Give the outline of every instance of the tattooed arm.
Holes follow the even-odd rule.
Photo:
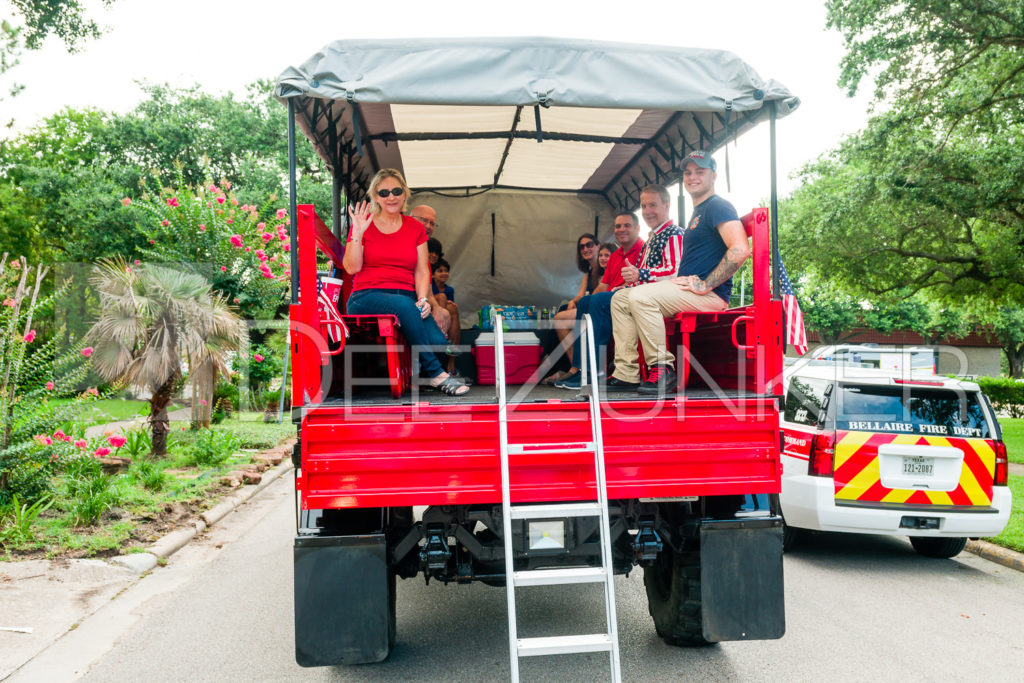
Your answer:
[[[747,235],[740,221],[734,220],[721,223],[717,228],[726,246],[726,252],[721,261],[705,279],[692,275],[675,278],[673,281],[683,289],[702,295],[709,293],[717,286],[727,281],[741,266],[750,255]]]

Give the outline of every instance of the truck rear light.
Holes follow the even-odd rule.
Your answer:
[[[1004,441],[995,441],[995,468],[993,485],[1006,486],[1008,483],[1008,456],[1006,447]]]
[[[814,476],[831,477],[833,473],[835,447],[835,432],[823,432],[814,436],[812,440],[808,464],[808,474]]]

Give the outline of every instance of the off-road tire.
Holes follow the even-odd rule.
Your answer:
[[[667,549],[660,553],[652,566],[644,568],[644,582],[648,598],[648,606],[658,634],[667,644],[679,646],[704,646],[712,644],[703,637],[702,626],[701,577],[700,551],[686,551],[675,553]]]
[[[966,547],[967,538],[932,537],[912,536],[909,538],[912,545],[919,554],[926,557],[943,559],[947,559],[957,555]]]

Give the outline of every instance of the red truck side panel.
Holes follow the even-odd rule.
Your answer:
[[[352,408],[325,405],[308,411],[302,421],[302,506],[307,509],[415,505],[488,504],[501,502],[496,405],[431,405]],[[771,397],[732,400],[627,401],[604,404],[603,426],[609,498],[661,497],[779,492],[780,488],[779,439],[778,420]],[[510,459],[513,502],[563,501],[596,497],[591,454],[515,455]],[[509,411],[509,443],[572,443],[590,440],[587,403],[519,404]]]

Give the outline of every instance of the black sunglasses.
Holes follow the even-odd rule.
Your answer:
[[[401,196],[404,192],[404,188],[399,186],[389,190],[385,189],[379,189],[377,192],[377,196],[381,198],[385,198],[389,196],[389,194],[396,197]]]
[[[586,241],[588,242],[583,242],[578,245],[579,250],[582,250],[586,248],[591,248],[597,245],[595,243],[591,241]]]

